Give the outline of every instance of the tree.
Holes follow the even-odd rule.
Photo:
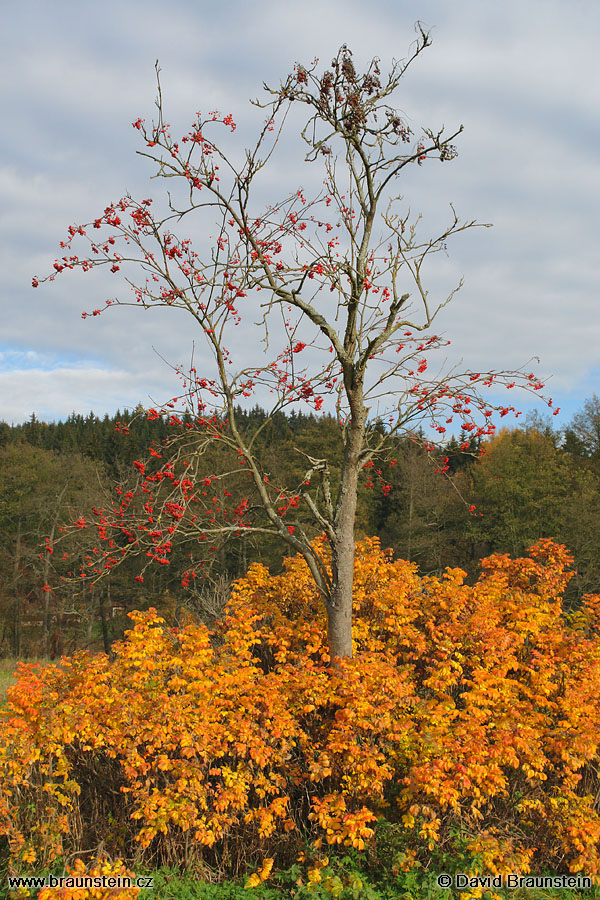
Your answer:
[[[445,163],[457,155],[454,142],[462,126],[449,135],[426,128],[417,136],[390,103],[408,67],[431,42],[421,26],[408,60],[394,63],[385,78],[376,59],[358,75],[349,49],[343,45],[327,70],[299,65],[256,106],[267,113],[255,144],[238,160],[218,143],[218,129],[236,130],[232,115],[198,114],[190,131],[177,141],[165,121],[158,66],[157,120],[149,127],[142,118],[133,123],[146,143],[141,155],[155,163],[157,177],[169,180],[168,207],[153,214],[151,198],[138,202],[129,195],[110,205],[88,225],[71,225],[52,276],[73,268],[128,270],[133,299],[106,300],[106,307],[135,304],[144,309],[167,307],[182,310],[194,321],[213,360],[210,374],[179,370],[188,421],[175,414],[176,399],[167,404],[179,433],[159,455],[167,463],[137,463],[141,478],[134,492],[95,522],[109,546],[102,556],[109,569],[127,554],[145,552],[150,559],[166,565],[176,538],[193,543],[247,531],[276,536],[305,559],[327,609],[329,647],[332,658],[352,655],[352,601],[355,516],[361,470],[366,469],[368,485],[386,488],[381,462],[391,435],[411,434],[423,423],[441,440],[452,420],[474,437],[493,433],[492,410],[511,411],[481,394],[496,383],[538,390],[543,386],[533,374],[448,370],[428,377],[428,355],[449,343],[429,330],[438,314],[452,299],[462,281],[434,303],[423,283],[425,265],[456,235],[475,226],[474,221],[460,221],[452,206],[448,225],[432,237],[421,234],[420,216],[413,216],[394,193],[398,177],[435,159]],[[273,399],[269,417],[294,404],[335,409],[342,442],[340,467],[333,472],[329,459],[304,454],[304,470],[297,483],[273,483],[258,450],[264,422],[243,430],[236,405],[255,394]],[[315,163],[322,162],[324,179],[312,194],[301,187],[265,206],[263,174],[297,108],[307,113],[302,130],[307,178],[313,184]],[[234,461],[229,471],[213,480],[202,457],[214,444]],[[234,509],[226,510],[227,478],[240,481],[238,460],[252,488]],[[196,219],[202,224],[206,253],[201,258],[189,238],[170,229]],[[330,565],[296,511],[304,507],[315,529],[325,534],[331,553]],[[71,246],[82,238],[89,242],[91,253],[81,258]],[[258,347],[258,362],[240,361],[242,341],[245,354]],[[261,339],[246,332],[258,317]],[[244,320],[244,339],[234,330]]]
[[[486,552],[507,552],[517,556],[535,541],[544,538],[567,540],[564,527],[565,511],[575,486],[568,462],[557,451],[551,437],[533,429],[525,430],[502,431],[487,443],[485,453],[473,468],[471,497],[482,515],[473,519],[468,530],[473,541],[484,547]]]
[[[384,546],[390,548],[402,559],[417,563],[420,572],[427,574],[441,574],[447,565],[463,565],[464,548],[460,546],[464,541],[465,523],[465,492],[460,474],[444,473],[446,477],[440,477],[440,462],[412,440],[403,440],[394,450],[395,463],[387,477],[392,490],[387,494],[375,494],[374,531],[380,538]],[[444,456],[448,461],[444,467],[451,464],[451,457]],[[452,441],[446,451],[451,452]]]
[[[600,459],[600,398],[595,394],[590,398],[586,400],[582,410],[574,415],[570,424],[565,431],[565,448],[567,452],[594,460]]]
[[[100,495],[96,467],[82,455],[67,453],[61,454],[21,441],[0,448],[0,587],[3,596],[0,605],[0,648],[7,644],[14,656],[38,652],[48,655],[54,633],[58,645],[62,644],[63,597],[51,591],[49,582],[58,581],[59,573],[67,571],[69,555],[77,551],[71,533],[62,547],[62,554],[43,553],[44,544],[48,549],[66,524],[72,521],[74,508],[97,503]],[[33,637],[31,627],[24,626],[24,619],[39,618],[41,635]],[[56,623],[52,634],[52,618]]]

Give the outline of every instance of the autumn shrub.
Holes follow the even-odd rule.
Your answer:
[[[54,871],[38,872],[32,878],[38,883],[45,882],[47,886],[39,890],[30,882],[28,886],[22,883],[18,886],[7,881],[4,891],[0,886],[0,897],[10,900],[24,900],[34,897],[38,900],[109,900],[139,900],[141,890],[136,884],[136,876],[123,860],[110,858],[101,851],[99,854],[85,860],[80,857],[72,858],[59,867],[54,867]]]
[[[208,878],[247,874],[249,887],[266,882],[274,868],[291,865],[302,850],[315,880],[328,855],[351,850],[398,873],[455,861],[460,870],[600,872],[597,757],[600,738],[600,597],[588,596],[577,615],[563,615],[560,599],[570,576],[568,552],[550,541],[539,541],[522,560],[498,555],[483,561],[479,581],[467,586],[463,571],[449,568],[441,578],[419,576],[414,565],[390,557],[373,538],[356,547],[354,657],[329,666],[323,608],[303,558],[288,559],[284,573],[274,577],[258,564],[236,583],[223,621],[212,632],[202,623],[172,629],[153,611],[131,614],[132,628],[114,648],[114,656],[79,654],[51,666],[21,665],[18,683],[10,689],[0,742],[1,824],[10,870],[45,866],[78,850],[97,846],[132,863],[180,865]]]

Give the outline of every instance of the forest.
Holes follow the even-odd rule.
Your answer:
[[[77,567],[91,550],[88,531],[61,533],[76,520],[109,501],[118,484],[123,491],[138,474],[133,464],[167,439],[171,429],[166,416],[150,419],[136,411],[124,411],[102,418],[72,414],[65,422],[44,423],[34,416],[21,425],[0,424],[0,514],[2,527],[0,654],[12,657],[55,657],[81,649],[107,650],[129,625],[128,612],[154,607],[175,625],[191,614],[212,623],[221,613],[233,580],[244,575],[252,562],[263,562],[274,575],[281,572],[286,549],[274,538],[242,534],[207,550],[206,568],[192,582],[182,586],[182,574],[186,569],[186,548],[174,547],[170,566],[149,566],[142,585],[136,578],[144,560],[132,555],[106,577],[82,586]],[[496,552],[518,557],[539,538],[553,538],[573,553],[575,573],[566,590],[565,603],[575,609],[583,596],[600,585],[600,399],[593,395],[564,430],[553,429],[550,420],[531,415],[519,429],[503,430],[485,441],[454,438],[434,454],[425,452],[421,440],[396,439],[385,470],[385,486],[366,477],[360,487],[356,535],[376,538],[398,558],[415,563],[422,575],[440,575],[448,565],[462,567],[471,581],[478,576],[480,560]],[[262,433],[264,464],[274,479],[284,472],[301,474],[305,451],[339,462],[341,450],[339,431],[333,416],[280,413],[268,421]],[[249,429],[265,423],[266,413],[258,407],[237,414]],[[215,449],[204,461],[207,475],[216,476],[225,463]],[[44,553],[45,544],[63,538],[55,554]]]

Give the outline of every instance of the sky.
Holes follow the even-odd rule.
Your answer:
[[[600,33],[600,5],[594,0],[506,0],[501,4],[487,0],[306,0],[302,3],[183,0],[106,0],[101,4],[87,0],[24,0],[4,6],[0,50],[2,125],[0,132],[0,420],[15,424],[31,417],[53,422],[75,413],[113,414],[118,408],[159,405],[179,391],[173,366],[189,362],[193,344],[197,369],[204,363],[202,341],[181,315],[116,308],[99,317],[82,318],[81,314],[129,291],[125,282],[107,273],[69,273],[34,290],[31,281],[50,272],[69,223],[93,220],[109,203],[129,192],[140,199],[161,192],[148,163],[135,154],[143,146],[131,123],[139,117],[152,120],[156,90],[154,63],[159,59],[167,119],[184,134],[198,110],[230,112],[238,124],[236,139],[251,141],[263,114],[247,101],[261,95],[263,82],[276,85],[297,63],[319,58],[324,67],[344,42],[352,49],[358,66],[378,55],[384,70],[408,53],[417,19],[431,32],[433,43],[407,73],[396,104],[413,128],[464,125],[457,158],[448,164],[427,163],[398,188],[425,223],[441,221],[452,202],[460,216],[494,226],[465,233],[449,247],[449,256],[431,276],[432,296],[446,278],[464,278],[464,286],[435,325],[452,343],[452,356],[476,371],[528,366],[549,385],[547,391],[562,411],[553,424],[563,425],[600,386],[600,257],[598,250],[600,191],[600,66],[597,50]],[[309,177],[289,164],[296,134],[287,134],[270,172],[269,188],[283,196]],[[243,364],[251,348],[241,340],[234,350]],[[522,397],[521,408],[530,409],[530,397]]]

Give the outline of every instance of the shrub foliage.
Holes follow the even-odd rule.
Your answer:
[[[272,867],[287,866],[312,842],[311,860],[345,847],[377,854],[378,820],[395,833],[395,866],[407,870],[456,853],[488,871],[600,871],[597,756],[600,733],[600,596],[588,596],[578,614],[563,615],[561,597],[569,578],[569,553],[549,540],[539,541],[522,560],[499,555],[484,560],[479,580],[470,587],[460,569],[447,569],[442,578],[419,576],[414,565],[390,557],[373,538],[356,544],[354,657],[329,666],[324,610],[303,558],[290,558],[282,575],[274,577],[258,563],[235,585],[225,618],[213,632],[198,622],[172,629],[153,611],[132,614],[132,628],[114,649],[114,656],[79,654],[50,666],[23,665],[4,712],[0,739],[1,827],[12,870],[43,866],[85,848],[101,847],[104,852],[139,863],[183,865],[213,875],[252,873],[249,887],[267,879]]]

